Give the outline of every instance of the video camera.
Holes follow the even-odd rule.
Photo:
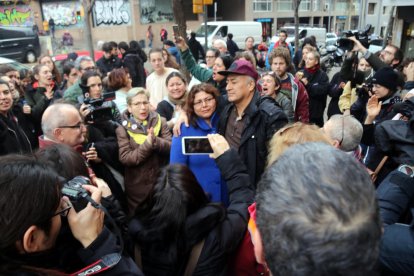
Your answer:
[[[350,51],[352,50],[354,46],[354,42],[348,38],[353,36],[366,48],[370,47],[369,46],[369,39],[368,34],[371,29],[371,24],[367,24],[364,30],[362,31],[349,31],[343,32],[343,37],[338,40],[337,43],[339,48],[345,51]]]
[[[82,210],[87,206],[88,202],[87,197],[89,197],[88,191],[81,186],[84,185],[90,185],[90,180],[86,177],[80,176],[76,176],[76,177],[64,184],[63,188],[62,189],[62,193],[63,195],[68,197],[70,200],[75,210],[78,212]]]
[[[367,100],[371,97],[370,96],[369,92],[372,92],[373,85],[374,84],[370,83],[365,84],[365,83],[355,89],[357,90],[355,91],[358,97],[362,99]]]
[[[94,123],[99,122],[111,120],[113,116],[112,115],[112,108],[107,106],[102,106],[104,102],[111,101],[116,98],[115,97],[115,92],[104,92],[101,98],[95,99],[89,98],[89,97],[84,99],[84,104],[89,105],[88,110],[89,108],[90,112],[86,117],[85,120],[87,123],[90,122]]]

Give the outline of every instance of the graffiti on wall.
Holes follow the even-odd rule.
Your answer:
[[[172,10],[172,0],[142,0],[138,3],[140,4],[140,15],[141,13],[140,19],[142,24],[157,23],[169,22],[173,22],[174,18]]]
[[[43,2],[42,7],[44,19],[48,20],[51,18],[53,18],[57,28],[79,27],[83,25],[83,20],[78,20],[77,16],[77,12],[82,11],[82,4],[78,1],[72,1],[64,2]]]
[[[95,26],[108,25],[131,25],[131,12],[130,5],[128,0],[96,0],[93,10],[93,17]]]
[[[16,6],[6,6],[0,7],[0,26],[32,26],[33,24],[33,19],[32,12],[29,6],[23,5],[20,5]]]

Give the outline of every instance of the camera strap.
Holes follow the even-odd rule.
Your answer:
[[[118,264],[121,259],[121,255],[118,253],[113,253],[104,256],[99,260],[80,270],[72,274],[69,275],[74,276],[79,276],[94,275],[100,273],[109,269],[113,267]]]

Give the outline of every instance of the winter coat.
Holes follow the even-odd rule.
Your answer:
[[[187,43],[190,50],[192,54],[196,61],[200,60],[201,59],[205,59],[205,53],[204,49],[201,45],[199,41],[198,41],[194,38],[190,38]]]
[[[248,116],[243,131],[238,152],[242,160],[246,166],[252,183],[257,184],[264,170],[268,152],[267,149],[267,144],[274,134],[278,130],[288,123],[287,117],[283,111],[273,99],[269,97],[260,97],[256,92],[244,113],[244,116]],[[235,107],[233,103],[229,103],[224,108],[220,115],[218,130],[219,133],[226,137],[226,128],[230,114],[233,112]]]
[[[147,121],[147,125],[140,125],[129,118],[130,114],[127,110],[123,115],[124,120],[122,124],[126,127],[119,126],[116,130],[119,148],[119,160],[125,167],[125,190],[127,197],[129,209],[130,213],[134,212],[135,208],[144,201],[156,182],[161,167],[168,163],[171,143],[171,133],[166,123],[165,119],[160,117],[156,112],[150,112]],[[155,141],[152,145],[146,140],[142,144],[138,144],[131,135],[147,135],[147,129],[152,128],[160,130],[156,136]]]
[[[124,55],[122,62],[124,68],[127,68],[132,81],[132,87],[145,87],[146,78],[146,74],[144,66],[145,61],[141,58],[140,54],[136,51],[134,51],[128,50]]]
[[[96,60],[96,65],[99,69],[103,77],[106,77],[108,73],[117,68],[121,68],[122,64],[121,60],[116,56],[112,56],[108,59],[106,59],[103,55],[97,62]]]
[[[240,51],[240,50],[238,46],[233,40],[229,39],[227,39],[227,43],[226,41],[228,51],[233,58],[235,56],[236,52]]]
[[[5,116],[0,114],[0,155],[6,155],[12,153],[16,153],[20,154],[29,153],[32,151],[31,144],[27,136],[23,130],[19,125],[16,117],[10,112]]]
[[[57,87],[55,84],[53,88],[54,94],[53,99],[49,99],[45,96],[46,88],[42,87],[38,87],[38,82],[36,81],[33,85],[28,87],[25,93],[25,99],[27,103],[31,108],[31,115],[36,125],[38,130],[40,130],[40,124],[43,113],[49,105],[53,103],[54,100],[61,98],[61,94],[57,91]]]
[[[230,200],[230,206],[226,209],[219,205],[209,204],[186,217],[183,229],[176,240],[167,243],[161,234],[148,236],[142,234],[145,226],[137,219],[133,219],[130,225],[130,232],[133,238],[139,245],[141,249],[143,270],[146,275],[183,275],[191,248],[204,239],[205,241],[193,275],[226,275],[226,269],[229,257],[237,248],[245,233],[249,216],[247,209],[253,199],[254,191],[245,167],[237,155],[236,150],[228,150],[215,160],[227,184]]]
[[[331,81],[330,81],[328,89],[328,93],[331,98],[328,108],[327,113],[329,118],[333,115],[342,113],[339,108],[339,102],[340,96],[341,96],[344,89],[339,85],[343,82],[346,83],[346,80],[342,77],[340,73],[338,72],[333,76]]]
[[[287,82],[288,89],[283,89],[282,87],[287,84],[282,81],[281,90],[280,92],[284,94],[287,98],[291,100],[292,105],[294,113],[294,121],[300,121],[304,123],[309,123],[309,99],[308,94],[302,82],[301,82],[291,74],[287,72],[288,78],[288,84]]]
[[[87,248],[83,248],[78,241],[73,240],[72,244],[69,244],[69,251],[67,244],[67,240],[58,240],[54,249],[34,254],[20,254],[11,259],[16,262],[16,267],[8,260],[3,261],[0,256],[0,275],[67,275],[76,271],[81,275],[88,275],[92,269],[101,270],[98,275],[109,275],[113,276],[128,275],[143,275],[133,260],[129,257],[121,255],[121,248],[116,236],[109,231],[105,226],[102,231],[98,236]],[[107,269],[101,269],[102,265],[101,261],[107,265],[117,260],[119,258],[118,262],[111,267],[103,267]],[[77,259],[78,263],[81,267],[73,267],[73,259]],[[39,271],[36,268],[44,269]],[[105,262],[103,257],[107,257]],[[79,271],[82,269],[83,274]],[[77,250],[73,250],[76,246]],[[8,266],[6,269],[6,262]]]
[[[308,84],[305,86],[308,93],[309,99],[309,117],[311,123],[323,121],[323,116],[326,105],[329,83],[329,79],[326,73],[319,69],[315,73],[311,74],[308,70],[304,70],[304,77],[308,79]]]
[[[170,160],[170,164],[177,163],[183,164],[189,167],[196,177],[205,192],[211,197],[211,201],[216,202],[222,202],[227,204],[228,198],[226,185],[214,160],[207,155],[184,155],[182,152],[182,138],[188,136],[206,136],[209,134],[216,133],[217,124],[219,118],[215,112],[211,118],[211,128],[201,117],[196,119],[197,126],[191,125],[187,127],[184,125],[181,126],[181,135],[177,137],[173,137],[171,148]]]

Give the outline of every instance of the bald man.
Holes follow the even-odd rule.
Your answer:
[[[43,114],[41,124],[43,135],[39,137],[39,147],[42,148],[54,143],[61,143],[76,148],[81,147],[87,130],[79,113],[75,106],[65,103],[57,103],[48,107]]]

